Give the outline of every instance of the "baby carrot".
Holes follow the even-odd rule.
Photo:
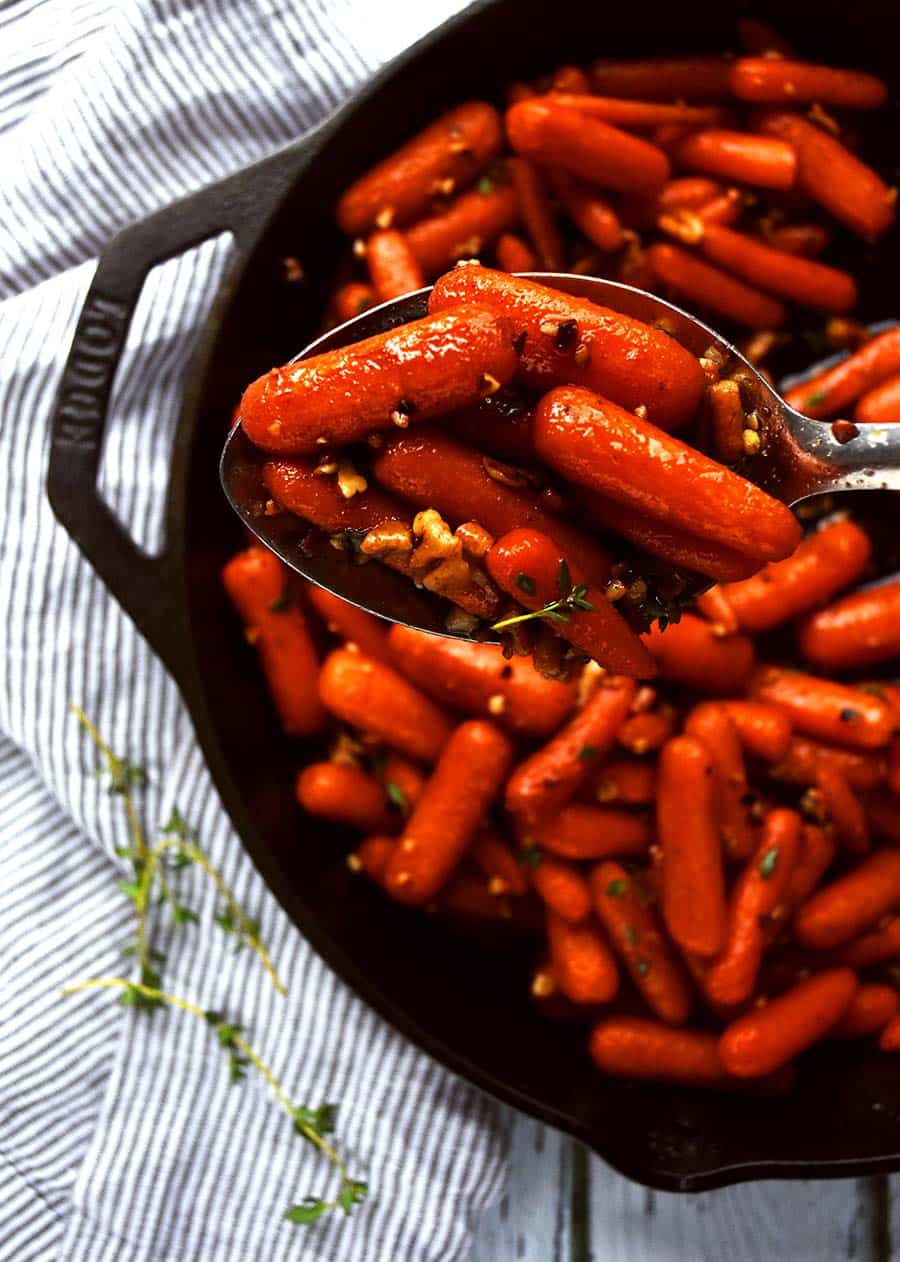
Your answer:
[[[343,323],[353,318],[376,303],[377,299],[374,291],[370,285],[353,281],[341,286],[334,295],[332,307],[336,318],[339,323]]]
[[[566,172],[559,169],[551,169],[551,180],[562,208],[582,234],[601,251],[613,252],[622,245],[622,229],[617,214],[610,204]]]
[[[547,933],[551,968],[559,986],[565,996],[575,1003],[584,1004],[606,1003],[615,996],[619,985],[618,969],[611,953],[597,926],[588,921],[576,925],[548,910],[547,919]]]
[[[459,725],[447,740],[434,771],[406,825],[386,871],[385,884],[389,893],[400,902],[420,905],[429,902],[446,882],[473,840],[484,817],[501,786],[512,758],[512,747],[507,737],[492,725],[482,720],[469,720]]]
[[[790,510],[739,475],[623,408],[580,387],[557,387],[543,397],[536,408],[533,432],[536,451],[546,463],[569,479],[605,495],[630,508],[679,528],[693,531],[729,547],[751,550],[762,560],[779,560],[794,550],[801,536],[800,526]]]
[[[803,621],[798,627],[797,642],[803,656],[817,668],[832,670],[855,669],[887,661],[900,655],[900,581],[895,581],[849,595]]]
[[[741,743],[737,728],[725,706],[709,701],[692,708],[685,722],[685,732],[704,744],[709,753],[712,766],[715,792],[714,815],[726,853],[730,859],[742,861],[749,857],[756,843],[755,834],[749,818],[747,804],[749,796],[748,784]]]
[[[323,621],[328,631],[338,636],[348,644],[354,644],[365,656],[390,664],[391,660],[388,644],[386,625],[382,621],[351,603],[310,582],[306,592],[307,598]]]
[[[794,910],[804,903],[819,885],[834,859],[836,852],[835,844],[823,829],[815,825],[804,824],[799,854],[789,875],[783,901],[786,908]]]
[[[867,983],[860,986],[843,1015],[832,1029],[828,1037],[838,1039],[850,1039],[870,1036],[879,1032],[896,1016],[900,1007],[900,997],[894,988],[885,984]]]
[[[824,419],[844,411],[861,395],[900,372],[900,327],[892,327],[864,342],[858,349],[841,360],[835,365],[793,387],[785,393],[786,401],[793,407],[817,419]]]
[[[529,272],[538,270],[538,258],[530,246],[519,236],[510,232],[504,232],[497,240],[495,249],[498,265],[502,270],[509,272]]]
[[[548,192],[545,175],[535,164],[522,157],[509,158],[508,166],[514,187],[517,193],[521,218],[542,270],[557,271],[562,269],[564,256],[563,245]]]
[[[699,102],[722,100],[730,94],[730,63],[721,56],[685,56],[596,62],[591,69],[591,80],[594,91],[600,95],[646,100]]]
[[[326,708],[339,719],[384,742],[392,748],[414,759],[430,762],[438,757],[451,732],[450,722],[443,712],[401,676],[381,662],[367,658],[360,653],[343,648],[334,651],[323,664],[319,681],[320,696]]]
[[[639,756],[658,750],[672,736],[675,726],[675,715],[670,706],[661,709],[634,714],[623,723],[617,735],[617,743],[629,752]]]
[[[657,280],[674,292],[691,300],[726,318],[751,328],[772,330],[785,322],[787,312],[781,303],[681,248],[664,242],[655,242],[648,250],[648,261]]]
[[[372,285],[379,301],[386,301],[415,291],[425,285],[425,278],[404,234],[393,228],[374,233],[366,242],[366,262]]]
[[[485,829],[476,837],[469,850],[469,857],[487,878],[489,892],[496,896],[507,895],[521,896],[527,891],[528,885],[524,869],[517,859],[510,845],[489,829]]]
[[[455,269],[437,281],[429,301],[429,310],[436,311],[462,303],[475,302],[505,316],[512,322],[515,336],[524,339],[519,359],[519,377],[528,385],[545,391],[550,385],[575,382],[598,392],[626,407],[646,406],[649,421],[670,431],[693,416],[705,387],[705,377],[696,358],[673,338],[651,326],[578,297],[523,279],[472,264]]]
[[[723,464],[735,464],[744,457],[744,432],[746,417],[742,401],[739,382],[731,379],[723,379],[710,386],[707,391],[706,402],[711,432],[712,452]]]
[[[530,611],[551,610],[546,620],[556,634],[617,674],[646,678],[655,674],[655,664],[640,639],[606,598],[604,589],[589,583],[587,575],[571,553],[562,554],[554,539],[534,529],[517,529],[504,534],[494,545],[485,558],[488,572],[498,586]],[[494,624],[496,630],[526,618],[522,615]]]
[[[788,143],[797,154],[797,189],[827,209],[836,218],[867,240],[874,240],[883,233],[892,222],[895,214],[895,195],[872,169],[854,155],[835,137],[801,116],[789,113],[770,113],[763,122],[762,129],[766,135]]]
[[[531,882],[536,892],[549,909],[557,916],[570,923],[581,923],[591,914],[591,896],[587,880],[576,864],[549,854],[543,854],[531,871]]]
[[[816,258],[827,249],[831,241],[831,234],[826,226],[815,223],[777,224],[765,230],[765,239],[769,245],[778,250],[791,254],[807,258]]]
[[[365,832],[390,832],[392,824],[399,824],[401,816],[391,814],[387,795],[382,785],[374,778],[360,768],[347,764],[322,762],[308,764],[298,775],[295,788],[297,800],[308,813]]]
[[[643,638],[645,644],[656,659],[661,678],[680,684],[706,694],[723,695],[742,691],[752,673],[755,655],[753,641],[742,635],[719,637],[705,620],[690,614],[683,614],[679,622],[670,625],[662,632],[655,626]]]
[[[606,930],[614,950],[619,955],[629,972],[635,985],[657,1017],[668,1024],[681,1025],[688,1019],[692,1005],[692,996],[688,980],[666,941],[652,908],[642,902],[635,891],[633,879],[619,863],[607,861],[597,865],[591,874],[590,882],[595,912]]]
[[[790,189],[794,181],[797,168],[797,158],[791,143],[771,136],[760,136],[724,129],[708,129],[690,133],[674,146],[673,155],[674,161],[685,169],[708,174],[721,179],[778,190]]]
[[[900,851],[886,850],[874,854],[852,870],[813,895],[798,913],[795,922],[795,935],[801,944],[817,950],[827,950],[841,946],[875,925],[882,916],[894,910],[900,900]]]
[[[755,987],[765,944],[766,919],[787,899],[790,877],[800,849],[802,822],[795,810],[775,809],[767,815],[760,843],[736,882],[729,903],[726,941],[721,956],[713,962],[706,976],[704,987],[706,993],[715,1004],[736,1005],[749,999]]]
[[[669,741],[664,747],[660,758],[657,806],[657,829],[662,851],[662,915],[670,935],[683,949],[702,956],[713,956],[722,948],[725,935],[726,910],[722,847],[715,821],[713,763],[706,746],[690,736],[680,736]],[[684,812],[685,800],[691,803],[690,812]]]
[[[559,727],[569,714],[575,702],[575,686],[542,677],[527,658],[504,658],[500,647],[459,641],[432,635],[396,624],[390,630],[388,640],[394,664],[407,678],[440,703],[474,716],[491,717],[501,726],[514,733],[533,738],[546,738]]]
[[[841,773],[832,767],[823,766],[817,772],[816,785],[822,797],[823,804],[838,841],[850,855],[859,857],[869,852],[870,846],[869,831],[862,803]]]
[[[553,738],[519,764],[507,783],[504,804],[526,831],[559,811],[572,797],[589,770],[592,758],[604,758],[613,745],[616,735],[627,716],[637,687],[632,679],[612,677],[603,679],[585,704]]]
[[[774,666],[763,666],[758,669],[751,680],[749,691],[752,697],[781,707],[789,713],[797,731],[840,745],[864,749],[880,748],[889,742],[893,728],[893,719],[888,706],[878,698],[834,681]]]
[[[612,758],[600,766],[589,778],[583,796],[592,798],[602,804],[645,805],[655,800],[657,779],[656,768],[652,763],[642,760],[623,758]]]
[[[554,819],[542,822],[528,838],[554,854],[567,859],[586,860],[645,854],[652,840],[652,832],[648,820],[626,810],[576,803],[572,803],[562,809]]]
[[[384,522],[402,520],[410,515],[402,503],[373,486],[347,499],[341,494],[334,478],[315,474],[316,462],[311,458],[268,460],[263,466],[263,481],[277,505],[294,513],[327,532],[340,532],[344,530],[369,530]]]
[[[599,1068],[612,1076],[720,1089],[728,1087],[734,1081],[723,1067],[719,1054],[717,1036],[710,1032],[688,1029],[674,1029],[658,1022],[639,1017],[617,1016],[604,1019],[593,1028],[589,1046],[591,1055]]]
[[[869,968],[882,963],[891,962],[900,958],[900,917],[892,917],[883,925],[860,935],[834,952],[831,958],[834,963],[858,970]]]
[[[500,120],[496,110],[487,103],[472,101],[451,109],[352,184],[341,197],[337,210],[338,223],[344,232],[355,236],[378,226],[398,226],[421,217],[428,209],[433,199],[445,191],[453,191],[469,183],[500,149],[502,140]]]
[[[664,152],[648,142],[601,121],[557,103],[552,96],[522,101],[510,108],[505,117],[507,133],[512,148],[522,156],[543,164],[552,164],[590,183],[617,191],[641,193],[654,190],[662,185],[670,174],[669,162]]]
[[[764,1007],[754,1009],[730,1024],[720,1038],[719,1053],[726,1070],[737,1077],[754,1078],[770,1073],[819,1040],[835,1026],[852,1001],[858,985],[855,975],[849,969],[834,969],[821,972],[767,1003]]]
[[[696,603],[697,610],[710,623],[719,635],[724,636],[736,633],[739,628],[737,617],[725,595],[723,584],[716,584],[697,598]]]
[[[291,454],[313,453],[325,441],[340,444],[352,443],[379,429],[391,429],[393,415],[421,421],[475,403],[495,383],[504,384],[511,379],[517,366],[510,323],[486,310],[469,306],[427,317],[354,344],[276,368],[256,380],[245,390],[241,403],[242,424],[251,441],[269,451]]]
[[[846,108],[873,109],[882,106],[886,96],[886,84],[876,76],[858,71],[834,68],[781,57],[761,57],[738,58],[732,65],[730,75],[730,89],[739,99],[759,104],[793,104],[809,102]]]
[[[787,754],[793,732],[793,725],[789,715],[778,707],[763,702],[742,700],[724,700],[720,704],[734,724],[745,751],[750,756],[774,763],[780,761]]]
[[[412,225],[406,230],[406,238],[411,252],[422,271],[429,277],[434,276],[461,259],[476,257],[502,233],[515,226],[519,219],[519,203],[515,187],[508,180],[483,177],[475,188],[467,190],[439,212]]]
[[[381,883],[391,855],[397,844],[396,838],[379,835],[374,835],[364,839],[348,857],[348,866],[354,871],[363,871],[376,883]]]
[[[279,559],[265,548],[254,545],[233,557],[222,570],[223,584],[245,627],[245,633],[255,648],[275,707],[284,730],[292,736],[309,737],[320,729],[326,717],[316,689],[318,659],[305,617],[299,607],[285,597],[286,571]]]
[[[553,97],[555,102],[565,107],[620,128],[654,128],[669,124],[680,124],[690,126],[713,126],[723,121],[724,111],[719,106],[694,106],[678,103],[672,104],[612,97],[577,94],[564,94],[555,90]]]
[[[864,790],[873,788],[885,780],[886,764],[883,754],[866,751],[843,749],[827,745],[804,736],[797,735],[792,737],[785,754],[772,768],[770,774],[777,780],[810,786],[815,784],[817,772],[823,766],[833,766],[842,773],[853,788]]]
[[[858,400],[852,418],[858,423],[866,424],[891,423],[900,421],[900,373],[868,391]]]
[[[792,555],[781,561],[768,564],[757,574],[743,581],[724,585],[721,589],[722,596],[733,611],[741,629],[753,633],[768,630],[816,607],[859,578],[867,564],[872,550],[868,537],[853,521],[841,520],[826,525],[801,541]]]

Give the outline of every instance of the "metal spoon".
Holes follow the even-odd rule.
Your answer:
[[[838,442],[829,424],[807,418],[791,408],[734,347],[708,326],[661,298],[610,280],[566,274],[538,274],[527,277],[653,324],[660,323],[698,357],[714,346],[727,363],[723,375],[740,375],[760,420],[761,449],[743,472],[767,492],[792,507],[815,494],[855,490],[900,490],[900,423],[863,426],[851,441]],[[462,638],[476,637],[446,628],[447,603],[378,563],[359,565],[350,554],[332,547],[325,536],[310,535],[309,525],[288,512],[265,516],[267,493],[260,475],[266,455],[251,444],[238,424],[229,435],[220,462],[220,479],[231,506],[254,535],[300,575],[357,605],[394,622]],[[316,339],[295,358],[303,359],[380,333],[427,315],[428,288],[370,309]],[[696,595],[712,584],[701,578],[685,597]],[[475,633],[479,641],[488,638],[483,629]]]

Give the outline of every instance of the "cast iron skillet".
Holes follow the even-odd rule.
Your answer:
[[[523,965],[515,950],[488,953],[428,918],[391,905],[366,881],[351,877],[342,861],[347,837],[299,817],[292,793],[292,773],[304,753],[281,736],[252,659],[220,589],[219,569],[240,542],[239,528],[218,486],[217,464],[226,419],[246,382],[306,344],[313,335],[340,244],[330,213],[337,196],[353,177],[448,105],[470,96],[500,98],[504,81],[542,72],[563,60],[733,46],[736,5],[645,0],[636,23],[632,6],[533,0],[483,0],[414,46],[323,127],[275,155],[121,232],[101,257],[65,370],[54,420],[48,489],[55,513],[175,676],[193,716],[196,731],[228,811],[251,857],[290,916],[323,957],[365,1000],[428,1053],[489,1092],[586,1142],[619,1171],[650,1186],[692,1191],[761,1176],[830,1177],[900,1168],[900,1076],[893,1061],[848,1045],[812,1056],[793,1094],[771,1101],[605,1081],[587,1060],[584,1030],[548,1022],[536,1014],[526,993]],[[233,262],[210,316],[195,360],[175,439],[163,553],[151,557],[136,547],[98,495],[96,481],[110,388],[137,296],[150,267],[224,230],[235,235]],[[765,2],[752,11],[794,38],[805,55],[877,71],[896,84],[897,17],[886,0],[798,0],[790,6]],[[878,265],[863,269],[863,317],[895,315],[891,284],[899,274],[896,233],[878,248]],[[304,286],[284,283],[284,257],[299,256],[307,272]],[[896,147],[890,119],[884,125],[882,154]]]

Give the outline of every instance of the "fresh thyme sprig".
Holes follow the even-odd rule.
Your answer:
[[[567,563],[563,558],[559,564],[557,587],[560,594],[559,598],[546,604],[540,608],[526,613],[509,617],[492,624],[491,630],[501,630],[510,626],[541,618],[556,623],[568,623],[572,611],[594,612],[597,607],[587,599],[588,586],[584,584],[573,584]],[[536,589],[535,581],[528,575],[523,573],[516,576],[516,584],[526,594],[533,595]]]
[[[260,938],[259,924],[247,916],[200,845],[198,836],[175,806],[155,845],[149,846],[132,793],[147,783],[143,769],[116,755],[81,709],[72,707],[80,723],[100,750],[110,793],[122,797],[128,826],[129,845],[116,848],[116,854],[131,861],[133,878],[120,883],[121,890],[133,903],[136,916],[136,940],[124,948],[123,955],[136,958],[137,978],[93,978],[66,987],[64,996],[90,989],[119,990],[119,1004],[150,1012],[166,1005],[203,1019],[215,1032],[218,1042],[227,1053],[230,1078],[235,1084],[243,1081],[250,1066],[258,1071],[292,1121],[295,1130],[322,1153],[341,1175],[337,1195],[331,1200],[309,1197],[288,1209],[283,1217],[294,1224],[312,1224],[329,1211],[340,1208],[347,1214],[366,1197],[368,1185],[351,1177],[343,1159],[325,1136],[334,1130],[335,1106],[327,1103],[314,1109],[291,1102],[279,1080],[247,1041],[239,1024],[228,1021],[222,1013],[202,1007],[163,990],[159,968],[166,959],[150,942],[150,910],[156,890],[159,904],[168,904],[173,926],[199,922],[196,913],[179,901],[166,874],[195,864],[211,879],[224,905],[213,917],[217,926],[236,937],[238,949],[246,945],[255,952],[278,993],[287,993]]]

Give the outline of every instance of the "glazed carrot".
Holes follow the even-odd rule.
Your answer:
[[[859,856],[866,854],[870,848],[869,831],[862,804],[843,775],[832,767],[823,766],[817,773],[816,784],[822,798],[824,807],[834,828],[837,839],[849,854]]]
[[[390,747],[414,759],[430,762],[437,758],[450,735],[451,724],[443,712],[401,676],[380,662],[364,657],[361,653],[342,648],[334,651],[323,664],[319,680],[320,696],[327,709],[339,719],[384,742]]]
[[[502,784],[512,758],[512,747],[507,737],[491,724],[481,720],[469,720],[459,725],[446,741],[434,771],[406,825],[386,871],[385,882],[388,892],[400,902],[420,905],[429,902],[446,882],[474,838],[481,822]]]
[[[826,950],[841,946],[875,925],[881,917],[894,909],[900,899],[900,851],[884,850],[873,855],[851,871],[816,893],[798,912],[795,922],[795,935],[801,944],[817,950]]]
[[[296,781],[295,792],[299,804],[309,813],[364,832],[390,832],[392,824],[399,823],[400,816],[391,814],[387,795],[379,782],[360,768],[347,764],[322,762],[308,764],[299,774]]]
[[[766,229],[765,238],[769,245],[778,250],[808,258],[816,258],[827,249],[831,241],[831,235],[827,227],[814,223],[798,223],[796,224],[782,224]]]
[[[733,609],[725,596],[723,584],[716,584],[696,599],[696,606],[698,611],[706,620],[712,624],[714,630],[721,636],[725,636],[736,633],[739,628],[738,621]]]
[[[349,235],[364,233],[375,227],[401,225],[423,216],[434,198],[444,192],[451,192],[469,183],[500,150],[502,139],[499,115],[491,105],[478,101],[466,103],[447,112],[350,186],[340,199],[337,210],[338,224]]]
[[[786,401],[793,407],[817,419],[823,419],[844,411],[861,395],[900,372],[900,327],[893,327],[867,341],[857,350],[840,361],[836,365],[793,387],[785,393]]]
[[[376,454],[372,464],[376,479],[391,491],[422,508],[435,507],[452,525],[475,520],[492,535],[499,537],[523,524],[527,524],[547,535],[564,551],[574,567],[587,573],[594,582],[604,582],[609,573],[609,563],[605,548],[581,530],[544,509],[537,492],[508,485],[492,476],[490,463],[476,450],[458,443],[445,432],[433,427],[418,427],[416,431],[391,437]]]
[[[619,406],[578,387],[557,387],[543,397],[536,408],[533,432],[536,451],[544,461],[568,479],[599,492],[632,509],[680,529],[693,530],[731,548],[750,551],[762,560],[780,559],[794,550],[801,536],[801,528],[791,511],[742,477]]]
[[[654,100],[715,101],[726,98],[729,93],[729,64],[724,58],[711,56],[686,56],[614,61],[597,61],[590,70],[593,89],[597,94],[634,99]]]
[[[286,571],[279,559],[265,548],[254,545],[230,559],[222,570],[223,584],[245,627],[245,633],[256,649],[272,700],[284,730],[292,736],[307,737],[317,732],[323,724],[325,715],[316,690],[317,656],[304,615],[296,604],[285,600]]]
[[[560,104],[552,96],[519,102],[507,111],[505,122],[510,144],[517,153],[538,163],[557,166],[575,176],[602,187],[625,192],[650,192],[661,186],[670,174],[669,161],[662,150],[642,139]]]
[[[767,24],[757,19],[747,18],[739,20],[737,24],[740,43],[745,53],[752,56],[762,56],[767,53],[789,58],[793,56],[793,47]]]
[[[865,393],[858,401],[853,413],[853,419],[858,423],[866,424],[877,423],[891,423],[900,420],[900,374],[890,378]]]
[[[547,935],[552,971],[563,994],[571,1001],[582,1004],[606,1003],[615,996],[619,985],[619,974],[613,955],[596,925],[589,922],[574,924],[557,915],[552,910],[547,913]]]
[[[610,204],[566,172],[554,167],[551,171],[551,178],[555,192],[564,211],[583,235],[601,251],[610,252],[618,250],[622,243],[622,229],[617,214]]]
[[[719,1040],[719,1053],[726,1070],[737,1077],[754,1078],[770,1073],[819,1040],[833,1028],[849,1006],[859,986],[855,976],[849,969],[832,969],[818,974],[769,1002],[763,1007],[754,1009],[729,1025]]]
[[[488,883],[483,876],[464,871],[455,871],[437,895],[437,907],[442,913],[470,920],[489,921],[508,920],[513,916],[509,900],[490,891]]]
[[[826,525],[801,541],[792,555],[782,561],[768,564],[753,577],[721,588],[722,595],[734,614],[741,629],[750,632],[766,631],[816,607],[859,578],[867,565],[871,552],[868,536],[853,521],[841,520]]]
[[[591,874],[590,883],[595,912],[606,930],[614,950],[623,961],[635,985],[657,1017],[671,1025],[682,1025],[691,1013],[692,997],[688,980],[666,941],[652,908],[642,902],[635,891],[633,879],[619,863],[608,861],[596,865]]]
[[[646,761],[621,758],[614,758],[602,764],[588,782],[588,787],[595,800],[600,804],[618,803],[626,805],[642,805],[655,801],[657,776],[655,766]]]
[[[900,917],[892,917],[886,924],[861,935],[837,950],[832,957],[835,963],[859,970],[872,967],[879,964],[893,961],[900,958]]]
[[[528,885],[524,870],[509,845],[494,833],[486,829],[476,837],[470,848],[469,857],[487,878],[489,891],[496,896],[508,894],[518,896],[522,895],[527,891]]]
[[[832,670],[854,669],[890,660],[900,655],[900,581],[894,581],[847,596],[805,620],[798,627],[797,642],[802,655],[816,667]]]
[[[360,282],[348,282],[337,290],[333,299],[333,309],[338,322],[343,323],[353,318],[369,307],[375,304],[376,298],[374,291],[370,285]]]
[[[805,823],[803,831],[799,854],[789,875],[783,902],[788,909],[795,909],[804,903],[819,885],[834,859],[836,852],[835,844],[821,827]]]
[[[778,762],[787,754],[793,732],[793,725],[789,715],[778,707],[763,702],[739,700],[727,700],[719,702],[734,724],[745,751],[748,755],[770,762]]]
[[[723,952],[708,970],[704,985],[705,992],[713,1002],[724,1006],[740,1004],[749,999],[755,987],[766,941],[766,920],[787,898],[790,878],[800,850],[802,822],[795,810],[775,809],[766,817],[761,840],[738,879],[729,900],[727,934]]]
[[[591,914],[591,893],[586,879],[576,864],[545,853],[531,871],[531,881],[536,892],[549,909],[564,921],[575,924],[583,921]]]
[[[369,530],[386,521],[401,520],[410,516],[405,504],[372,486],[348,498],[343,497],[338,488],[335,478],[317,475],[315,459],[268,460],[263,467],[263,481],[277,505],[307,520],[327,532],[340,532],[346,530]]]
[[[716,955],[724,943],[726,912],[722,849],[715,818],[713,765],[709,750],[704,744],[690,736],[679,736],[667,742],[660,757],[657,805],[657,829],[662,851],[662,914],[668,932],[683,949],[704,957]],[[689,813],[683,810],[686,800],[691,804]]]
[[[534,738],[548,738],[568,716],[575,702],[575,685],[543,678],[527,658],[506,659],[498,646],[465,642],[428,634],[411,628],[394,625],[388,635],[392,657],[397,669],[438,702],[469,715],[490,717],[513,733]]]
[[[656,659],[661,678],[713,695],[725,695],[742,690],[753,668],[755,654],[752,641],[741,635],[718,638],[709,623],[691,614],[683,614],[679,622],[671,625],[661,632],[655,627],[643,637],[644,642]]]
[[[365,257],[372,285],[379,301],[386,301],[415,291],[425,285],[425,278],[404,234],[393,228],[374,233],[367,241]]]
[[[520,278],[472,265],[458,268],[437,281],[429,301],[430,310],[439,311],[462,302],[477,302],[510,318],[517,339],[525,335],[518,374],[525,383],[539,389],[573,380],[626,406],[646,405],[649,420],[665,429],[676,428],[694,414],[706,382],[697,359],[670,336],[643,323],[590,302]]]
[[[777,297],[826,311],[844,313],[855,305],[858,297],[856,282],[847,272],[797,255],[790,254],[706,218],[697,212],[681,211],[661,218],[660,226],[684,243],[696,246],[704,258],[728,272]]]
[[[886,84],[876,76],[858,71],[834,68],[781,57],[748,57],[736,60],[732,65],[730,75],[730,90],[741,100],[759,104],[796,104],[804,101],[844,108],[872,109],[880,107],[886,99]]]
[[[750,684],[750,696],[782,707],[789,713],[798,731],[845,746],[866,749],[879,748],[889,742],[893,726],[890,710],[881,699],[833,681],[773,666],[759,667]]]
[[[879,1047],[881,1051],[890,1053],[900,1050],[900,1018],[894,1017],[885,1027],[882,1031],[879,1040]]]
[[[568,487],[567,496],[575,508],[582,507],[589,517],[626,538],[639,547],[679,567],[691,570],[719,581],[730,581],[746,577],[758,570],[758,562],[744,553],[648,516],[643,516],[605,496],[580,488]]]
[[[900,846],[900,802],[897,795],[885,788],[867,793],[865,799],[865,808],[867,820],[874,834],[894,845]]]
[[[658,750],[672,736],[675,726],[675,713],[669,706],[657,710],[634,714],[623,723],[617,735],[617,743],[629,752],[639,756]]]
[[[675,1030],[663,1024],[640,1017],[618,1016],[607,1018],[596,1025],[591,1034],[589,1048],[594,1061],[601,1070],[615,1077],[646,1080],[700,1087],[727,1088],[734,1081],[725,1070],[719,1056],[717,1035],[705,1031],[686,1029]]]
[[[716,458],[725,464],[735,464],[744,457],[744,432],[746,420],[739,383],[732,379],[723,379],[712,384],[707,391],[706,400],[711,432],[712,450]]]
[[[685,723],[685,733],[701,742],[709,752],[714,782],[714,816],[726,853],[731,860],[743,861],[749,857],[757,843],[748,813],[749,790],[741,743],[737,728],[725,706],[710,701],[694,707],[687,716]]]
[[[507,231],[499,237],[496,243],[495,250],[499,267],[504,271],[513,272],[528,272],[538,270],[538,260],[537,256],[530,246],[520,237]]]
[[[621,128],[653,128],[668,124],[681,124],[691,126],[713,126],[723,121],[724,111],[717,106],[692,106],[680,103],[672,104],[620,98],[569,93],[565,94],[555,89],[553,98],[556,103],[590,117]]]
[[[367,657],[391,664],[391,657],[388,645],[386,624],[367,612],[325,589],[311,583],[306,588],[306,597],[323,621],[328,631],[350,644],[354,644]]]
[[[555,214],[549,198],[545,176],[541,170],[525,158],[512,157],[508,164],[513,184],[518,197],[521,216],[528,235],[543,270],[558,271],[562,269],[564,255],[562,242],[556,222]]]
[[[829,1037],[837,1039],[850,1039],[870,1036],[879,1032],[896,1016],[900,1007],[900,997],[893,987],[883,984],[867,983],[860,986],[843,1015],[831,1031]]]
[[[392,853],[396,846],[396,838],[378,835],[365,838],[348,857],[348,866],[354,871],[363,871],[374,881],[380,884],[382,880]]]
[[[586,72],[579,67],[567,65],[558,68],[554,73],[551,80],[551,91],[555,94],[577,94],[581,95],[590,93],[590,80]]]
[[[719,198],[724,190],[722,185],[709,177],[699,176],[679,176],[671,179],[664,185],[657,196],[650,224],[656,222],[657,216],[661,213],[683,209],[698,211],[704,206]]]
[[[702,305],[722,316],[751,328],[772,329],[783,324],[787,314],[781,303],[680,248],[663,242],[657,242],[648,249],[648,259],[656,279],[676,293]]]
[[[542,820],[555,815],[572,797],[587,774],[593,757],[603,759],[612,747],[617,734],[628,715],[636,689],[633,679],[612,677],[601,681],[591,697],[554,737],[519,764],[507,783],[505,794],[505,806],[515,817],[521,829],[531,830]]]
[[[562,553],[555,540],[535,529],[516,529],[502,536],[487,553],[486,564],[489,574],[499,587],[527,609],[535,611],[563,600],[568,601],[562,618],[546,619],[555,633],[615,673],[640,678],[652,677],[655,673],[655,663],[639,638],[606,597],[604,589],[591,583],[588,575],[571,552]],[[495,624],[496,630],[516,623],[518,617]]]
[[[772,136],[756,136],[743,132],[712,128],[690,133],[674,146],[673,160],[683,168],[708,174],[718,178],[776,190],[787,190],[793,185],[797,170],[797,157],[791,144]]]
[[[510,322],[484,309],[469,306],[427,317],[352,345],[272,370],[247,387],[241,402],[242,423],[249,439],[266,450],[285,453],[309,453],[322,446],[320,438],[340,445],[358,441],[375,430],[392,428],[392,414],[404,420],[423,420],[474,403],[491,389],[510,380],[517,366]]]
[[[777,780],[810,786],[815,784],[816,775],[820,767],[828,765],[840,770],[852,788],[864,790],[873,788],[884,780],[886,769],[884,754],[833,747],[803,736],[797,735],[792,737],[786,753],[772,768],[770,774]]]
[[[462,258],[476,257],[502,233],[515,226],[519,219],[519,204],[515,187],[505,180],[489,179],[485,177],[476,187],[463,193],[441,211],[412,225],[406,232],[409,248],[423,272],[431,278]]]
[[[414,763],[392,751],[388,751],[377,774],[390,800],[405,818],[415,806],[421,796],[425,783],[425,776]]]
[[[794,147],[797,157],[797,189],[827,209],[837,219],[868,240],[874,240],[884,232],[894,219],[894,194],[873,170],[862,162],[834,137],[803,117],[788,113],[772,113],[762,122],[762,129],[767,136],[778,138]]]
[[[576,803],[572,803],[561,810],[555,818],[544,822],[534,830],[530,838],[547,850],[563,858],[578,860],[589,860],[646,853],[652,837],[652,831],[647,820],[626,810]]]
[[[745,207],[745,196],[738,188],[730,187],[716,197],[705,203],[696,210],[695,214],[703,224],[728,226],[735,223],[741,216]]]

